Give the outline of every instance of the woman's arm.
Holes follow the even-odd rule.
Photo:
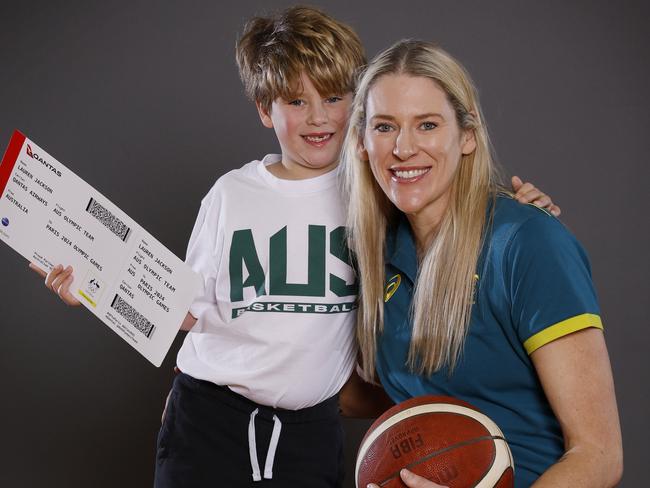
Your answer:
[[[381,386],[364,381],[355,370],[339,393],[339,406],[342,416],[358,418],[375,418],[394,405],[392,401]]]
[[[565,441],[565,453],[560,460],[549,468],[532,486],[536,488],[550,487],[555,488],[590,488],[615,486],[621,479],[623,468],[622,442],[610,363],[602,331],[595,328],[589,328],[568,335],[551,342],[534,351],[531,356],[547,397],[560,423]],[[433,488],[439,486],[420,477],[403,478],[408,486],[414,488]]]
[[[530,355],[551,406],[561,426],[565,442],[565,454],[532,485],[537,488],[548,487],[558,488],[567,487],[614,487],[621,479],[623,467],[622,439],[610,363],[602,331],[595,328],[589,328],[560,338],[541,347]]]

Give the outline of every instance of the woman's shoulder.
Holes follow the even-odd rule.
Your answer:
[[[514,225],[523,223],[531,219],[552,220],[558,219],[548,212],[548,211],[533,204],[523,204],[514,199],[509,193],[499,193],[495,196],[494,207],[494,218],[495,222],[498,220],[506,224]]]
[[[500,193],[496,195],[491,216],[491,225],[493,232],[506,233],[516,233],[523,227],[529,232],[534,232],[542,230],[549,230],[553,228],[562,229],[566,230],[561,222],[554,216],[544,209],[532,204],[522,204],[506,193]]]
[[[566,228],[560,220],[545,210],[531,204],[521,204],[507,194],[499,194],[496,198],[490,231],[490,240],[495,248],[501,248],[506,254],[515,249],[521,249],[531,253],[541,253],[546,254],[570,249],[577,250],[581,255],[583,252],[582,247],[570,230]]]

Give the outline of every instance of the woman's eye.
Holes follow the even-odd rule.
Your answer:
[[[380,123],[375,125],[374,130],[378,131],[379,132],[388,132],[393,128],[388,124],[384,123]]]
[[[437,126],[437,124],[433,122],[427,121],[426,121],[421,124],[421,128],[425,130],[431,130],[436,128]]]

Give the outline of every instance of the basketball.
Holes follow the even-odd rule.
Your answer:
[[[493,421],[470,404],[452,397],[438,396],[422,396],[405,401],[389,409],[372,424],[361,443],[357,457],[355,473],[356,488],[364,488],[371,482],[383,488],[406,487],[399,476],[400,469],[405,468],[438,484],[452,488],[476,487],[481,488],[507,488],[513,486],[514,465],[509,447],[501,431]]]

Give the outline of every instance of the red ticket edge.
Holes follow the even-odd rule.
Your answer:
[[[13,134],[0,164],[0,195],[3,194],[20,152],[23,146],[26,136],[16,129]]]

